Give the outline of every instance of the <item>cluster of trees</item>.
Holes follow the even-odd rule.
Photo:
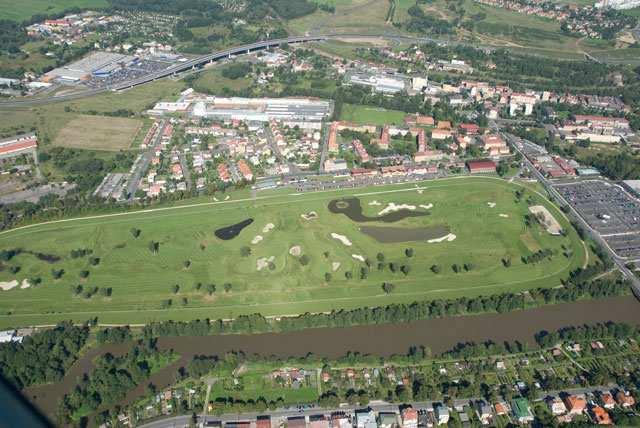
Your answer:
[[[221,72],[222,76],[229,79],[235,80],[244,77],[251,72],[252,68],[251,64],[247,62],[234,62],[224,67]]]
[[[430,14],[426,14],[417,4],[412,6],[408,9],[409,19],[405,25],[408,31],[423,34],[427,33],[436,34],[448,34],[453,32],[454,26],[453,24],[446,20],[440,19]]]
[[[59,324],[54,328],[25,337],[21,343],[11,342],[0,346],[0,373],[17,388],[21,389],[30,385],[57,381],[61,379],[75,360],[78,353],[85,343],[89,334],[88,326],[75,326],[70,322],[64,322]]]
[[[553,254],[553,250],[546,248],[537,251],[533,253],[526,256],[521,257],[523,264],[535,264],[540,262],[547,258],[551,258]]]
[[[28,35],[22,25],[10,20],[2,19],[4,20],[0,20],[0,53],[6,52],[7,53],[14,54],[20,52],[20,46],[28,41]]]
[[[72,285],[71,288],[72,293],[76,296],[81,296],[86,299],[91,299],[94,295],[99,294],[104,297],[111,297],[112,293],[112,287],[85,286],[81,284],[76,285]]]
[[[70,255],[72,259],[74,259],[84,257],[93,254],[93,249],[81,248],[79,249],[75,249],[71,250]]]
[[[107,328],[97,331],[96,338],[99,344],[114,343],[123,343],[128,341],[132,339],[131,329],[127,326],[122,327],[117,327]]]
[[[640,335],[638,328],[625,323],[617,323],[609,322],[607,323],[601,323],[576,327],[567,327],[554,332],[541,331],[535,335],[536,342],[542,347],[549,348],[561,342],[574,341],[588,341],[597,339],[608,338],[622,339],[631,338],[638,338]]]
[[[57,415],[59,420],[64,424],[71,422],[73,416],[81,409],[95,410],[103,405],[108,406],[116,404],[124,398],[127,392],[145,381],[150,375],[152,366],[159,358],[166,357],[165,353],[158,350],[154,340],[140,340],[130,352],[120,357],[116,357],[108,353],[97,359],[95,368],[90,375],[83,378],[72,392],[64,396],[59,405]]]

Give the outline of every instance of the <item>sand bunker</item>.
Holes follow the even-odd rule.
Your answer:
[[[230,199],[230,197],[231,196],[227,195],[224,200],[226,201]]]
[[[263,240],[263,237],[261,235],[257,235],[252,239],[251,244],[257,244]]]
[[[305,214],[301,214],[301,217],[306,220],[308,221],[311,220],[318,218],[318,216],[317,212],[313,211],[311,211]]]
[[[334,272],[338,270],[340,268],[341,264],[340,262],[333,262],[332,265],[332,271]]]
[[[417,206],[404,204],[397,205],[392,202],[387,205],[388,206],[378,213],[379,216],[382,216],[388,213],[403,210],[415,210]]]
[[[275,225],[273,223],[269,223],[263,227],[262,231],[263,233],[267,233],[274,229],[275,227]]]
[[[496,205],[496,203],[494,202],[487,202],[487,204],[490,208],[494,208]]]
[[[334,233],[331,233],[331,237],[338,240],[347,246],[351,246],[352,244],[352,243],[346,236]]]
[[[18,286],[19,284],[20,283],[16,280],[13,280],[9,282],[0,282],[0,289],[4,290],[2,291],[7,291],[12,289]]]
[[[215,197],[213,197],[213,201],[218,202],[219,200]]]
[[[445,241],[450,242],[456,239],[458,237],[454,234],[450,233],[449,234],[444,236],[440,238],[436,238],[428,240],[427,242],[430,243],[438,243],[443,242]]]
[[[369,204],[367,205],[374,206],[379,206],[382,204],[376,200],[373,201],[369,202]]]
[[[365,262],[365,258],[361,255],[357,254],[352,254],[352,256],[353,258],[362,262]]]
[[[426,205],[419,205],[420,208],[425,209],[427,210],[432,208],[434,204],[430,203]]]
[[[275,260],[275,256],[271,256],[268,258],[259,258],[256,262],[257,266],[257,270],[260,271],[263,269],[268,267],[270,263],[271,263]]]
[[[417,189],[417,192],[418,194],[422,194],[424,191],[424,189]]]
[[[20,287],[21,289],[25,289],[30,287],[31,286],[30,282],[26,279],[24,279]]]
[[[502,213],[498,215],[503,218],[508,218],[509,216],[508,214],[504,214]]]
[[[289,250],[289,254],[295,257],[299,257],[301,255],[302,251],[300,246],[297,245],[292,247]]]
[[[560,235],[562,231],[562,227],[561,226],[552,214],[548,211],[546,207],[539,205],[529,207],[529,211],[538,217],[543,225],[545,226],[548,233],[552,235]]]

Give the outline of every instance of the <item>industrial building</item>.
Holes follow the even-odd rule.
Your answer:
[[[297,125],[304,128],[320,129],[322,120],[328,117],[332,112],[333,106],[331,101],[307,98],[246,98],[200,97],[195,100],[190,114],[195,117],[222,120],[235,120],[261,122],[268,122],[272,120],[281,121],[284,125],[293,126]]]
[[[138,60],[132,56],[108,52],[94,52],[82,59],[52,70],[45,74],[42,79],[44,82],[57,81],[72,83],[89,80],[93,77],[106,77]]]

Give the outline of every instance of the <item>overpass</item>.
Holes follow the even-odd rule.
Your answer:
[[[247,54],[253,51],[274,47],[284,44],[291,44],[326,40],[328,36],[297,36],[285,38],[267,40],[239,46],[208,54],[183,62],[175,64],[167,68],[136,79],[122,82],[115,85],[85,90],[67,94],[40,98],[29,98],[14,100],[0,102],[0,108],[12,108],[24,106],[26,107],[57,102],[68,101],[86,97],[109,91],[118,91],[128,89],[185,71],[201,67],[208,63],[211,63],[221,59],[240,54]]]

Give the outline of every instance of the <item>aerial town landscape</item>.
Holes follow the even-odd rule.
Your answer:
[[[0,385],[6,402],[0,406],[0,427],[88,427],[351,428],[640,426],[640,39],[640,0],[67,0],[0,1]]]

